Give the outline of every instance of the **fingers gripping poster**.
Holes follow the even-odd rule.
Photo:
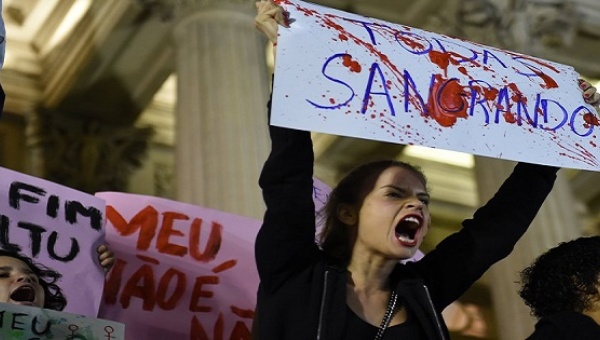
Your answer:
[[[279,32],[273,94],[272,124],[298,129],[405,144],[414,144],[459,151],[503,159],[594,170],[600,169],[600,150],[597,145],[599,124],[595,108],[584,102],[578,83],[579,76],[572,67],[533,57],[396,24],[343,12],[295,0],[277,0],[290,15],[290,28],[279,26]]]
[[[39,268],[46,266],[42,276],[35,279],[46,281],[50,289],[45,292],[43,300],[39,291],[10,283],[5,279],[0,283],[8,287],[9,294],[0,294],[1,302],[25,305],[34,305],[40,299],[55,306],[64,305],[63,311],[88,316],[96,316],[99,309],[104,281],[104,274],[97,260],[96,248],[104,241],[104,216],[105,204],[103,199],[44,180],[2,168],[0,168],[0,249],[10,255],[19,254]],[[13,262],[7,263],[7,255],[0,256],[0,272],[6,276],[14,276]],[[62,300],[60,294],[66,299],[66,304],[54,301]]]
[[[254,241],[260,225],[260,221],[183,203],[152,197],[119,193],[98,193],[107,203],[107,240],[116,256],[116,263],[107,277],[100,317],[125,323],[126,339],[190,339],[194,340],[217,339],[250,339],[251,329],[259,280],[254,259]]]

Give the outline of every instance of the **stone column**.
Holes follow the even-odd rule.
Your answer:
[[[266,114],[266,107],[269,91],[269,78],[265,56],[266,41],[253,25],[255,9],[253,0],[180,0],[177,4],[177,22],[174,29],[178,83],[178,101],[176,117],[176,194],[178,200],[241,215],[262,219],[264,208],[258,184],[259,174],[269,149]]]
[[[577,213],[577,202],[571,193],[569,184],[563,173],[559,171],[557,180],[551,193],[546,200],[529,229],[517,244],[513,252],[509,256],[492,267],[487,273],[485,278],[489,285],[492,296],[498,331],[500,340],[525,339],[534,330],[535,319],[529,314],[529,309],[518,295],[519,272],[545,251],[563,241],[574,239],[581,235],[582,226]],[[480,200],[482,204],[489,200],[512,170],[515,163],[490,158],[476,157],[476,175]]]

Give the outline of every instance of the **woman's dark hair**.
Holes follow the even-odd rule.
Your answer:
[[[62,292],[61,288],[55,283],[63,276],[56,271],[49,268],[41,264],[35,262],[30,258],[17,252],[0,249],[0,256],[12,257],[25,263],[39,279],[39,282],[43,289],[45,294],[44,304],[43,308],[61,311],[65,308],[67,301]]]
[[[582,237],[568,242],[564,242],[546,252],[536,259],[533,264],[521,272],[521,288],[519,294],[531,309],[531,314],[539,318],[552,315],[558,312],[569,311],[582,312],[591,308],[594,302],[600,300],[600,294],[598,290],[598,284],[600,276],[600,236]]]
[[[425,187],[427,187],[427,181],[422,171],[417,167],[404,162],[392,160],[381,160],[363,164],[350,171],[338,184],[332,191],[326,204],[319,213],[319,217],[324,219],[324,226],[319,236],[320,240],[320,244],[329,262],[333,264],[345,267],[350,261],[351,253],[357,233],[356,228],[350,227],[340,220],[338,214],[339,208],[343,205],[351,205],[359,210],[366,196],[373,188],[376,181],[385,170],[391,167],[399,167],[410,171],[418,177]]]

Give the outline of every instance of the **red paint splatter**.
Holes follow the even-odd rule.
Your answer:
[[[529,69],[536,75],[542,79],[544,83],[539,85],[543,88],[547,89],[556,88],[558,87],[558,85],[554,79],[545,73],[529,65],[525,64],[522,64]],[[517,73],[520,72],[520,71],[513,67],[513,68]]]
[[[468,118],[467,109],[468,107],[467,96],[462,85],[455,79],[446,80],[439,74],[435,76],[435,81],[431,89],[427,105],[429,116],[433,118],[437,123],[444,127],[449,127],[454,125],[458,118]]]
[[[479,66],[479,64],[473,60],[467,59],[462,55],[455,52],[443,52],[431,50],[428,54],[430,60],[444,70],[444,75],[447,75],[447,69],[450,64],[454,65],[458,65],[462,62],[468,61],[475,66]],[[466,68],[461,66],[457,69],[463,74],[468,75]]]
[[[343,34],[339,34],[339,36],[340,40],[344,41],[348,41],[348,37],[347,36]]]
[[[512,90],[513,94],[512,93],[511,100],[514,102],[521,102],[527,104],[526,97],[524,97],[522,93],[516,84],[511,82],[507,84],[507,87]]]
[[[517,122],[517,120],[516,115],[508,112],[504,113],[504,118],[507,123],[509,123],[513,124]]]
[[[319,16],[320,13],[314,10],[306,9],[308,8],[303,8],[299,6],[295,6],[299,12],[304,13],[305,16]],[[290,4],[292,3],[287,1],[286,1],[282,1]]]
[[[575,145],[566,145],[557,140],[557,145],[570,153],[561,153],[561,156],[567,157],[580,162],[585,163],[592,166],[597,167],[600,165],[598,161],[594,155],[590,152],[586,150],[583,146],[576,142]]]
[[[485,98],[489,101],[495,101],[498,96],[499,92],[499,90],[495,88],[483,88],[484,99]]]
[[[436,64],[442,69],[446,72],[447,72],[447,67],[449,66],[450,62],[450,55],[447,53],[439,52],[433,50],[429,52],[429,57],[432,62]]]
[[[415,40],[403,35],[399,34],[395,34],[396,38],[401,41],[415,51],[423,51],[425,50],[425,46],[421,43]]]
[[[361,65],[357,62],[358,61],[353,60],[351,55],[345,54],[342,58],[343,62],[342,64],[348,68],[351,72],[360,73],[362,69]]]
[[[534,73],[544,80],[545,84],[546,85],[542,85],[542,87],[548,89],[552,88],[556,88],[559,86],[558,85],[554,79],[544,73],[540,71],[534,70]]]
[[[584,121],[588,124],[596,126],[600,126],[600,123],[598,119],[594,114],[590,113],[586,113],[583,117]]]
[[[335,104],[335,99],[334,98],[330,98],[329,101],[331,104]]]

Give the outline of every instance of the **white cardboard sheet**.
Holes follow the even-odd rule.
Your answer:
[[[593,107],[585,103],[578,85],[579,76],[572,67],[524,55],[388,22],[360,16],[300,1],[277,1],[290,13],[291,23],[289,28],[280,27],[273,95],[272,125],[409,145],[415,144],[510,160],[592,170],[600,170],[600,156],[597,113]]]

